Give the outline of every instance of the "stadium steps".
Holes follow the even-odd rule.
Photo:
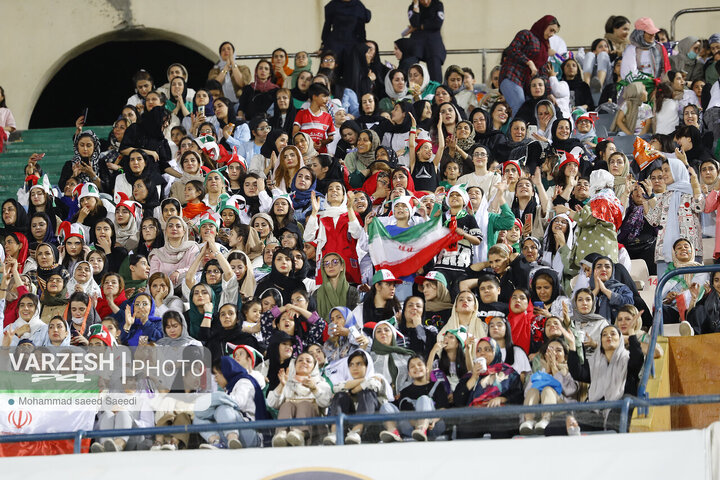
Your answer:
[[[51,183],[55,185],[58,180],[63,164],[73,156],[73,147],[72,138],[75,130],[74,126],[61,128],[37,129],[21,131],[19,140],[6,144],[5,149],[0,155],[0,199],[16,198],[17,192],[24,182],[24,168],[30,155],[34,153],[45,153],[46,155],[40,163],[44,173],[48,174]],[[96,126],[86,128],[94,131],[101,138],[107,138],[112,126]]]

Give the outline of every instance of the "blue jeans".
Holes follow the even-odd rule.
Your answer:
[[[207,441],[213,436],[219,436],[223,442],[227,442],[227,434],[232,433],[238,434],[238,438],[244,448],[259,446],[260,442],[258,432],[248,429],[242,430],[232,430],[220,432],[212,431],[200,432],[201,436]],[[220,405],[215,410],[214,417],[214,421],[195,417],[193,423],[198,424],[223,423],[236,423],[248,421],[237,410],[227,405]]]
[[[597,76],[597,72],[603,71],[608,72],[606,79],[606,84],[609,77],[611,82],[612,80],[610,73],[611,69],[611,64],[609,54],[606,52],[601,52],[596,56],[593,52],[587,52],[583,61],[582,70],[586,73],[590,72],[593,77]]]
[[[506,101],[512,110],[512,117],[514,117],[522,105],[525,101],[525,95],[523,87],[508,79],[503,79],[500,85],[500,90]]]
[[[421,412],[430,411],[435,411],[434,403],[432,399],[425,394],[417,399],[415,406],[415,411]],[[437,422],[432,430],[428,429],[427,435],[429,439],[433,439],[444,433],[445,429],[444,421],[442,419]],[[397,428],[403,436],[408,437],[412,436],[412,432],[414,428],[409,421],[400,421]],[[380,407],[380,413],[397,413],[400,411],[397,406],[389,402],[387,402]]]

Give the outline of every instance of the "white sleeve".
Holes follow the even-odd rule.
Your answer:
[[[319,228],[319,224],[317,215],[310,215],[307,217],[307,221],[303,235],[303,240],[306,242],[311,242],[315,240],[317,232]]]
[[[624,79],[629,73],[636,72],[637,70],[636,49],[634,45],[627,45],[623,53],[621,65],[620,80]]]

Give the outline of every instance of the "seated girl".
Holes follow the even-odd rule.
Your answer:
[[[336,392],[332,399],[328,413],[330,415],[348,414],[352,413],[361,414],[376,413],[383,404],[394,397],[391,386],[385,379],[383,375],[375,374],[374,366],[369,354],[363,350],[359,350],[352,353],[347,359],[347,373],[343,379],[334,384],[333,389]],[[360,424],[354,424],[345,437],[345,444],[360,444],[364,426]],[[336,441],[336,427],[333,423],[330,433],[323,439],[323,445],[334,445]]]
[[[441,380],[431,381],[424,359],[421,355],[413,355],[408,361],[407,367],[413,383],[402,390],[399,395],[399,399],[393,402],[387,402],[380,407],[380,413],[397,413],[401,411],[419,411],[424,412],[447,408],[451,405]],[[445,432],[445,422],[441,419],[422,419],[413,421],[385,422],[385,430],[380,433],[380,438],[383,443],[402,441],[402,437],[411,437],[417,441],[423,441],[432,440]]]
[[[539,352],[539,367],[534,369],[529,381],[526,385],[524,405],[534,405],[539,403],[546,405],[576,401],[578,392],[578,382],[573,379],[569,372],[567,363],[568,349],[564,342],[559,338],[545,342]],[[520,435],[527,435],[533,434],[543,435],[552,417],[552,412],[543,412],[540,421],[535,422],[536,414],[525,414],[523,422],[520,426]]]
[[[248,352],[238,352],[239,361],[227,356],[221,358],[219,364],[213,365],[213,373],[218,386],[225,391],[213,393],[207,405],[196,405],[196,413],[193,424],[228,423],[244,422],[267,419],[268,416],[262,390],[265,385],[265,380],[262,375],[254,370],[254,358]],[[200,433],[207,443],[200,444],[200,448],[209,449],[229,448],[234,449],[260,446],[262,438],[257,432],[251,429],[216,432],[209,431]]]
[[[461,380],[454,392],[454,402],[457,407],[471,406],[478,407],[496,408],[506,404],[520,404],[523,398],[522,383],[519,374],[509,365],[502,362],[502,355],[500,347],[496,341],[488,337],[484,337],[479,339],[472,351],[473,360],[471,373]],[[513,436],[517,428],[509,424],[506,419],[485,419],[467,422],[458,425],[457,438],[468,438],[480,436],[488,432],[494,438],[509,438]]]
[[[329,406],[332,395],[331,385],[323,379],[320,373],[317,362],[311,354],[306,352],[299,355],[295,360],[291,361],[287,372],[279,372],[280,383],[275,389],[268,392],[267,397],[267,405],[272,408],[278,409],[278,419],[318,417],[324,409]],[[272,441],[273,447],[288,446],[302,446],[311,441],[312,437],[311,427],[303,427],[293,428],[281,427],[277,429]]]

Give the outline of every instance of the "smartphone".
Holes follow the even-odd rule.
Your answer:
[[[148,337],[147,335],[143,335],[138,337],[138,345],[147,345],[148,341]]]
[[[532,225],[533,219],[533,214],[526,214],[524,219],[524,223]]]
[[[205,114],[205,107],[204,105],[202,106],[198,106],[198,112],[199,114],[204,116]]]
[[[88,124],[88,110],[87,106],[84,110],[83,115],[83,126]]]
[[[541,301],[537,301],[532,303],[535,308],[544,309],[545,307],[544,303]]]
[[[535,125],[529,125],[527,128],[527,133],[526,137],[528,138],[532,136],[533,134],[537,134],[538,130],[538,127]]]
[[[221,232],[228,236],[229,236],[230,232],[230,228],[223,227],[219,230],[221,230]]]

